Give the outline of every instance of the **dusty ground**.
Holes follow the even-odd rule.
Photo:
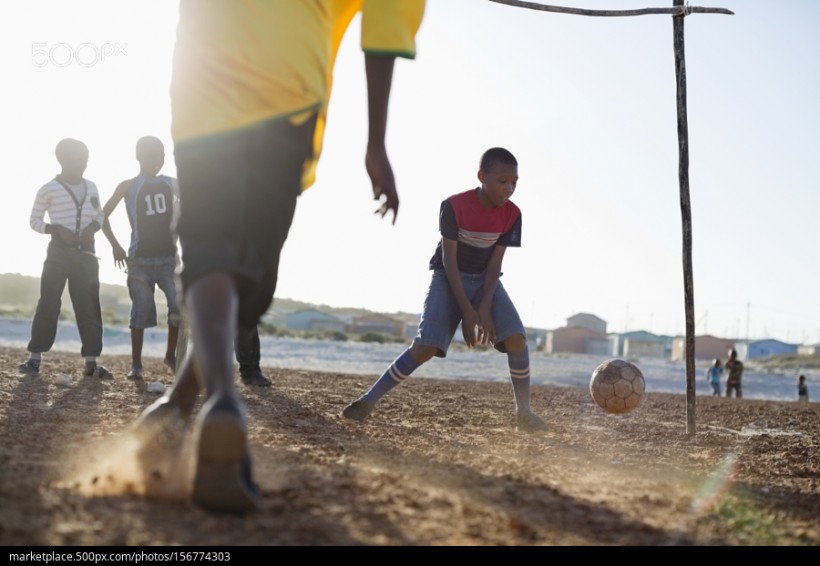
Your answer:
[[[642,407],[627,415],[606,415],[595,406],[586,390],[536,386],[532,403],[549,424],[549,432],[534,437],[513,430],[511,387],[507,384],[411,379],[389,395],[367,423],[350,423],[337,416],[346,403],[370,385],[372,377],[269,369],[275,385],[267,389],[239,387],[247,402],[256,478],[263,492],[262,511],[245,517],[216,515],[194,507],[186,500],[186,467],[143,480],[134,464],[134,443],[127,433],[129,423],[158,395],[147,392],[144,384],[156,378],[172,383],[159,360],[149,360],[145,383],[125,380],[130,361],[123,357],[102,360],[117,376],[110,382],[80,377],[80,358],[74,354],[49,353],[40,377],[21,377],[15,370],[26,354],[21,350],[0,347],[0,545],[666,545],[820,545],[820,405],[698,397],[694,435],[687,435],[685,396],[648,393]],[[72,375],[71,385],[57,385],[59,373]]]

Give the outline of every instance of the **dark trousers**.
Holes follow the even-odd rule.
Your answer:
[[[28,345],[28,350],[33,353],[49,352],[55,341],[61,308],[61,298],[67,283],[82,346],[80,354],[84,357],[99,356],[102,350],[103,329],[99,293],[99,265],[95,254],[53,245],[49,245],[40,281],[40,296],[32,322],[31,339]]]
[[[261,348],[257,326],[249,327],[240,324],[237,329],[237,334],[235,342],[235,351],[236,359],[239,364],[240,375],[244,375],[255,370],[260,369],[261,355]]]
[[[732,383],[727,383],[726,390],[726,397],[732,397],[732,393],[734,392],[736,398],[742,398],[742,388],[740,382],[734,382]]]

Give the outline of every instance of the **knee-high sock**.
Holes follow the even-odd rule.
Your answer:
[[[382,397],[408,377],[416,369],[421,365],[411,356],[409,347],[400,355],[393,362],[362,398],[363,399],[374,404],[378,403]]]
[[[525,349],[520,352],[507,352],[510,374],[516,406],[518,412],[530,412],[530,370],[528,349],[525,345]]]

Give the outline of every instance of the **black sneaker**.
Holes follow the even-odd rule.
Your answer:
[[[265,376],[260,369],[257,368],[240,375],[242,383],[249,386],[264,387],[269,387],[272,385],[272,381]]]
[[[113,374],[108,369],[101,365],[91,362],[87,363],[84,369],[83,375],[87,377],[96,377],[102,379],[113,379]]]
[[[40,360],[29,359],[24,363],[20,365],[18,369],[20,373],[30,375],[38,375],[40,367]]]
[[[517,414],[517,427],[519,431],[530,433],[542,432],[547,430],[547,426],[541,418],[533,413],[529,412],[525,412]]]
[[[205,405],[197,420],[195,433],[196,463],[192,496],[193,502],[198,506],[212,511],[241,514],[257,510],[259,505],[260,492],[252,477],[252,469],[243,411],[227,402]]]
[[[375,408],[375,404],[362,399],[360,399],[353,402],[343,409],[342,416],[348,419],[360,422],[365,420],[373,411]]]

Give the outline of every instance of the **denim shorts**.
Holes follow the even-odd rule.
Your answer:
[[[177,282],[175,272],[177,264],[174,255],[160,258],[129,258],[127,262],[128,270],[127,284],[132,304],[129,326],[133,328],[147,328],[157,326],[157,311],[155,299],[155,288],[159,287],[165,295],[168,308],[167,323],[171,326],[178,326],[180,322],[180,313]]]
[[[431,346],[438,349],[437,357],[445,357],[455,333],[460,330],[462,312],[451,289],[444,269],[434,269],[427,293],[417,334],[413,341],[413,345]],[[496,330],[495,350],[506,352],[504,341],[517,333],[526,336],[524,327],[517,310],[503,286],[499,280],[492,302],[492,314]],[[467,297],[476,309],[481,302],[485,274],[460,273],[461,278]]]

